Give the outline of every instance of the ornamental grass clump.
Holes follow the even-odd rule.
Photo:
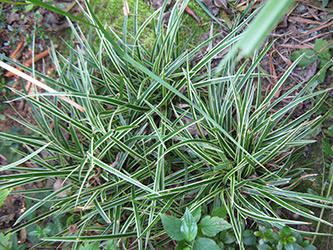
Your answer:
[[[44,192],[45,196],[26,209],[10,232],[14,233],[51,216],[62,214],[74,214],[74,221],[55,235],[43,238],[39,246],[56,242],[72,242],[74,248],[83,241],[99,241],[102,249],[111,239],[115,246],[134,247],[138,249],[159,248],[170,241],[163,228],[160,215],[183,216],[186,206],[190,212],[203,205],[211,209],[225,206],[230,223],[241,249],[245,223],[250,222],[267,223],[279,228],[290,225],[297,231],[294,225],[307,224],[311,221],[332,225],[312,213],[311,207],[330,209],[333,200],[311,194],[291,191],[302,174],[301,170],[292,169],[293,151],[312,142],[308,137],[309,133],[329,115],[313,116],[326,99],[327,90],[312,92],[317,75],[308,83],[300,83],[277,95],[301,57],[289,68],[269,93],[265,95],[262,88],[263,76],[260,70],[260,63],[271,44],[260,52],[255,52],[252,59],[243,60],[236,69],[236,61],[230,56],[216,69],[214,59],[220,52],[234,46],[242,36],[242,31],[253,15],[241,23],[213,47],[211,42],[221,35],[211,28],[211,37],[192,49],[188,49],[189,40],[182,44],[177,40],[187,0],[180,5],[175,3],[167,24],[162,21],[167,2],[141,24],[136,22],[137,8],[131,17],[126,15],[122,31],[116,31],[103,26],[96,18],[88,3],[84,12],[91,25],[90,33],[86,35],[69,21],[76,41],[68,42],[69,56],[65,57],[51,50],[58,76],[52,78],[18,64],[24,70],[31,71],[57,92],[52,93],[36,92],[31,96],[15,91],[31,105],[36,124],[20,119],[13,118],[33,132],[33,136],[18,136],[0,133],[0,139],[23,143],[25,151],[17,151],[24,159],[0,169],[11,169],[15,174],[0,175],[0,187],[8,189],[48,179],[55,183],[53,190],[26,190],[21,192]],[[299,116],[293,115],[301,103],[319,96],[318,102]],[[276,208],[283,208],[301,216],[297,221],[282,217],[276,212]],[[155,39],[152,46],[146,47],[140,36],[147,32],[153,33]],[[51,209],[31,219],[25,220],[45,203],[52,204]],[[134,18],[133,34],[127,31],[127,18]],[[31,167],[20,165],[28,160]],[[3,58],[8,62],[14,62],[8,58]]]

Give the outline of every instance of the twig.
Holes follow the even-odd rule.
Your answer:
[[[0,66],[5,69],[32,83],[38,86],[51,93],[58,93],[58,92],[45,84],[35,79],[30,76],[11,66],[7,64],[2,61],[0,61]],[[76,103],[68,98],[63,96],[59,96],[59,98],[80,110],[81,112],[85,112],[85,109],[80,105]]]
[[[306,45],[302,45],[296,44],[298,45],[290,44],[278,44],[277,46],[286,48],[299,49],[306,49],[313,48],[313,46],[305,44]]]
[[[312,29],[304,33],[300,36],[298,37],[300,38],[306,36],[322,29],[327,27],[331,27],[333,26],[333,22],[329,22],[329,23],[322,25],[318,27]]]
[[[25,42],[21,41],[14,52],[11,54],[9,58],[12,59],[16,58],[16,57],[18,53],[22,47],[24,43]]]
[[[34,62],[36,62],[45,57],[48,55],[49,55],[49,50],[46,50],[41,53],[35,56],[33,59],[32,58],[25,62],[23,65],[27,67],[31,66],[32,62],[32,61],[34,58]],[[5,77],[10,77],[15,75],[14,73],[10,72],[9,72],[5,74]],[[20,71],[22,69],[19,67],[15,68]]]
[[[308,177],[316,176],[319,174],[308,174],[304,175],[297,179],[295,182],[285,188],[289,189],[293,186],[295,185],[301,180]]]
[[[322,22],[316,21],[311,20],[309,19],[298,17],[291,16],[290,18],[289,16],[289,20],[292,20],[296,22],[310,24],[315,24],[319,25],[323,23]]]
[[[308,39],[304,40],[304,43],[306,43],[315,39],[318,39],[320,37],[325,37],[332,34],[333,32],[331,31],[330,31],[326,33],[322,33]]]

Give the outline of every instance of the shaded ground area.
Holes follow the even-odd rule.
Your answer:
[[[300,54],[305,53],[306,57],[299,66],[293,72],[287,89],[291,86],[310,79],[316,74],[320,74],[317,88],[329,88],[332,82],[332,67],[325,70],[325,64],[332,60],[331,56],[333,16],[329,6],[323,6],[323,1],[297,1],[291,10],[272,33],[265,45],[272,41],[276,40],[272,48],[263,61],[263,72],[276,77],[267,77],[264,91],[268,93],[290,65]],[[68,25],[63,17],[41,8],[30,6],[18,6],[2,3],[0,15],[0,53],[10,57],[14,60],[25,64],[32,60],[32,53],[38,55],[48,50],[51,38],[58,42]],[[21,125],[7,116],[22,117],[33,123],[33,117],[26,102],[22,100],[8,104],[4,102],[12,97],[11,92],[4,87],[9,86],[23,92],[23,86],[28,92],[32,85],[22,81],[14,76],[6,76],[7,72],[0,70],[1,76],[0,112],[1,121],[0,131],[10,131],[17,134],[29,132],[18,128]],[[257,8],[262,1],[253,1],[253,5],[249,5],[249,1],[243,0],[234,5],[229,4],[222,0],[204,0],[202,1],[225,27],[217,26],[223,34],[214,42],[216,43],[229,32],[228,28],[232,27],[236,16],[240,16],[245,11],[251,12]],[[327,131],[331,131],[332,117],[318,131],[314,131],[313,135],[320,143],[307,147],[302,157],[305,162],[299,161],[301,166],[309,162],[309,168],[315,167],[317,172],[327,174],[323,166],[332,159],[323,152],[322,140],[325,136],[331,146],[333,137]],[[9,229],[24,209],[24,199],[16,194],[12,194],[4,207],[0,208],[0,229]],[[190,10],[188,10],[184,28],[190,33],[199,28],[202,33],[201,39],[207,39],[209,35],[210,18],[199,16],[200,6],[196,5],[195,1],[191,1]],[[320,183],[321,177],[310,176],[301,180],[309,191],[320,193],[326,183]],[[0,143],[0,164],[5,165],[16,159],[10,148],[19,146]],[[34,63],[36,70],[50,74],[54,69],[48,53]],[[78,9],[74,1],[54,1],[57,7],[75,14]],[[160,0],[145,0],[150,7],[155,9],[161,6],[164,1]],[[322,109],[323,113],[332,106],[332,90],[326,104]],[[309,108],[314,104],[310,102],[301,104],[297,112],[301,115],[302,110]],[[167,21],[169,11],[174,2],[170,0],[165,17]],[[35,187],[52,187],[46,183],[36,183]],[[322,250],[329,247],[329,239],[325,239]],[[222,52],[220,57],[215,59],[217,64],[223,56]],[[305,230],[313,231],[315,227],[309,227]],[[24,240],[24,233],[20,236]],[[119,11],[119,16],[123,13]],[[205,49],[201,52],[205,53]]]

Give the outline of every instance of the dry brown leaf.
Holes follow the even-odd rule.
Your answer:
[[[214,0],[214,3],[217,7],[227,9],[228,8],[227,1],[225,0]]]

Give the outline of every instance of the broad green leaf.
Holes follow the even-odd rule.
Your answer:
[[[201,221],[199,225],[200,228],[203,234],[209,237],[213,237],[218,233],[224,230],[231,228],[231,225],[225,220],[221,218],[217,217],[205,216]]]
[[[195,238],[197,234],[198,229],[197,224],[195,219],[189,210],[186,208],[180,229],[181,233],[182,232],[184,239],[188,242],[192,242]]]
[[[179,219],[171,217],[161,214],[160,216],[162,220],[163,227],[164,229],[171,238],[177,241],[181,241],[185,239],[184,238],[180,229],[182,224],[182,221]]]
[[[221,250],[219,246],[214,242],[214,240],[207,238],[202,238],[200,237],[196,239],[193,246],[193,250]]]
[[[195,218],[196,222],[200,222],[198,221],[200,220],[202,211],[201,206],[198,207],[193,211],[192,212],[193,217]]]
[[[11,191],[7,189],[0,189],[0,207],[5,204],[5,200],[6,200]]]

